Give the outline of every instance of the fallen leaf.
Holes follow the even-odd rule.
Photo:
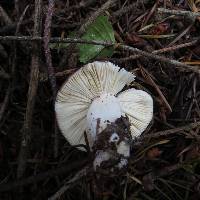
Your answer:
[[[111,24],[109,21],[107,16],[99,16],[87,29],[85,33],[81,38],[87,40],[93,40],[100,41],[116,43],[115,42],[114,32]],[[113,53],[113,47],[107,47],[107,48],[101,45],[84,44],[80,44],[78,45],[79,51],[79,58],[80,62],[86,63],[91,59],[96,57],[97,56],[105,57],[107,56],[111,56]]]

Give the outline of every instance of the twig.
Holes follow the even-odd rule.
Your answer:
[[[63,39],[59,37],[54,37],[56,38],[51,38],[51,40],[50,41],[54,43],[81,43],[99,45],[110,46],[114,46],[119,49],[129,51],[139,55],[142,56],[157,60],[171,65],[176,67],[181,70],[183,70],[189,72],[194,72],[199,74],[200,73],[200,69],[197,67],[189,66],[176,60],[167,58],[162,56],[156,55],[155,54],[144,51],[137,48],[136,48],[121,44],[116,44],[107,42],[91,40],[90,41],[81,39],[67,38],[63,38]],[[20,37],[10,36],[0,36],[0,40],[4,40],[4,41],[8,40],[25,41],[29,41],[42,40],[42,38],[40,37],[36,37],[24,36]]]
[[[90,24],[92,24],[98,16],[105,12],[105,10],[106,10],[110,7],[115,5],[116,0],[108,0],[107,2],[100,7],[97,11],[92,14],[80,28],[77,35],[79,37],[83,35]]]
[[[125,45],[118,44],[117,48],[139,54],[146,57],[160,61],[174,66],[181,70],[188,71],[188,72],[190,71],[191,72],[192,71],[199,74],[200,73],[200,69],[197,67],[195,67],[189,66],[185,64],[178,61],[161,56],[153,54],[154,53],[151,53],[135,48]]]
[[[172,51],[173,51],[183,48],[195,45],[196,44],[199,42],[199,39],[195,39],[195,40],[185,43],[181,44],[168,47],[163,48],[158,50],[153,51],[154,54],[158,54],[167,52]]]
[[[0,121],[1,121],[6,110],[6,106],[7,107],[9,103],[9,99],[12,93],[12,89],[14,84],[15,84],[14,82],[16,62],[16,43],[14,40],[13,47],[14,51],[13,52],[12,60],[11,75],[12,79],[10,84],[9,82],[9,86],[7,90],[6,95],[4,99],[3,103],[0,110]],[[20,27],[22,21],[28,7],[27,7],[22,14],[17,24],[16,30],[15,34],[16,36],[17,37]]]
[[[13,32],[15,32],[15,30],[17,26],[18,23],[14,23],[7,25],[0,28],[0,34],[2,34],[5,33],[3,34],[10,32],[8,33]],[[28,20],[24,20],[21,24],[21,25],[25,25],[33,21],[32,19],[26,19]]]
[[[48,69],[48,73],[51,85],[51,87],[53,94],[53,99],[55,100],[57,90],[56,87],[56,81],[54,69],[52,63],[52,59],[50,50],[49,46],[50,38],[50,33],[52,17],[53,13],[54,5],[54,0],[49,0],[48,10],[46,16],[44,32],[44,39],[43,37],[44,44],[44,48],[45,52],[46,62]]]
[[[10,86],[9,86],[6,92],[6,93],[3,103],[1,104],[0,111],[0,123],[1,121],[2,120],[6,109],[9,102],[9,98],[11,91],[11,90]]]
[[[192,41],[181,44],[168,47],[165,47],[161,49],[155,50],[151,53],[155,54],[159,54],[169,52],[175,51],[179,49],[189,47],[197,44],[200,40],[200,38],[198,38]],[[121,58],[107,58],[111,61],[120,62],[124,62],[137,59],[141,57],[141,55],[137,54],[135,55],[131,55],[127,57]]]
[[[146,26],[146,25],[153,14],[154,14],[159,2],[159,0],[156,0],[154,5],[151,9],[148,14],[145,18],[144,22],[142,23],[142,27]]]
[[[50,78],[51,87],[53,95],[53,103],[55,102],[57,90],[56,81],[55,72],[54,68],[52,64],[52,59],[49,45],[50,39],[51,26],[53,13],[55,1],[53,0],[49,0],[48,10],[46,16],[44,32],[44,39],[43,37],[44,45],[44,49],[45,53],[46,61],[48,72],[49,80]],[[56,119],[54,125],[55,128],[54,133],[54,157],[57,157],[58,153],[58,144],[59,140],[58,139],[58,132],[56,123]]]
[[[25,117],[24,125],[23,129],[23,133],[20,151],[18,164],[17,175],[18,178],[22,177],[26,168],[26,164],[28,153],[29,146],[31,138],[32,131],[32,119],[35,101],[37,90],[38,85],[39,67],[40,46],[38,43],[34,43],[33,46],[33,52],[31,64],[31,70],[29,87],[28,94],[28,98]],[[41,34],[41,21],[42,15],[41,17],[42,11],[42,0],[35,0],[35,13],[34,26],[34,30],[33,35],[36,36],[40,36]]]
[[[121,17],[122,15],[127,13],[133,10],[134,8],[135,10],[138,4],[138,2],[135,3],[135,1],[133,4],[126,6],[125,6],[122,8],[118,10],[112,14],[112,18],[113,17],[117,18],[115,17]]]
[[[89,25],[93,23],[97,17],[103,13],[110,7],[115,5],[116,0],[109,0],[107,1],[96,11],[87,19],[85,21],[77,32],[75,36],[76,37],[78,38],[82,36],[85,32]],[[73,45],[69,45],[67,49],[66,49],[64,54],[59,64],[59,67],[61,67],[65,65],[68,59],[68,58],[74,50],[76,46],[75,44],[71,44]]]
[[[152,87],[155,88],[155,89],[159,96],[163,104],[169,112],[172,112],[172,109],[167,100],[163,94],[160,89],[156,84],[153,79],[152,79],[150,74],[145,68],[141,67],[141,72],[143,76]]]
[[[174,15],[185,16],[193,20],[198,17],[200,16],[200,12],[185,11],[179,10],[171,10],[163,8],[159,8],[157,9],[159,13],[164,13]]]
[[[86,0],[88,1],[82,0],[81,2],[75,5],[67,7],[68,8],[63,9],[60,11],[55,12],[54,15],[58,15],[71,12],[73,10],[77,10],[91,6],[96,3],[97,0]]]
[[[181,38],[191,29],[194,24],[194,22],[192,22],[184,31],[179,34],[178,35],[172,42],[169,42],[171,43],[166,46],[168,47],[175,44],[179,39],[180,41],[180,37]]]
[[[77,68],[73,68],[71,69],[65,70],[61,72],[58,72],[55,74],[57,78],[58,77],[66,76],[76,71],[77,70],[79,69]]]
[[[2,18],[5,24],[8,25],[12,24],[12,21],[8,15],[5,11],[1,5],[0,7],[0,18]]]
[[[51,39],[50,37],[50,42],[53,43],[72,43],[89,44],[99,45],[108,46],[113,46],[114,44],[115,43],[101,41],[91,40],[87,40],[76,38],[66,38],[56,37],[52,37]],[[0,41],[24,41],[28,42],[44,40],[44,38],[40,37],[24,36],[0,36]]]
[[[111,15],[114,17],[118,17],[118,18],[122,16],[123,14],[127,14],[129,12],[134,10],[135,13],[135,11],[138,6],[140,2],[141,1],[136,1],[138,2],[135,2],[127,6],[125,6],[122,8],[118,10]],[[146,4],[150,1],[148,0],[143,0],[142,3],[144,4]]]
[[[127,57],[119,58],[108,58],[109,61],[113,62],[117,62],[122,63],[128,61],[137,59],[141,57],[140,55],[134,54],[136,55],[131,55]]]
[[[156,138],[162,136],[166,136],[172,134],[173,134],[184,131],[189,131],[195,128],[200,127],[200,121],[197,122],[188,124],[188,125],[172,129],[164,130],[165,131],[160,131],[155,133],[149,134],[144,136],[144,138]]]
[[[98,1],[96,0],[89,0],[85,1],[87,0],[82,0],[79,4],[77,8],[79,9],[80,8],[90,7],[89,6],[94,4]]]
[[[169,166],[162,168],[164,169],[159,170],[155,170],[149,173],[144,176],[142,181],[144,186],[144,189],[148,191],[150,191],[154,189],[155,185],[154,186],[154,181],[158,180],[161,177],[168,176],[170,175],[175,171],[181,168],[182,166],[182,165],[178,163],[179,164],[176,164]]]
[[[76,38],[65,38],[57,37],[53,37],[49,39],[51,43],[75,43],[90,44],[107,46],[111,46],[115,44],[113,43],[105,42],[101,41],[91,40],[87,40]],[[153,51],[154,54],[158,54],[167,52],[176,50],[187,47],[192,46],[196,44],[200,41],[200,38],[196,38],[195,40],[185,43],[165,48],[160,49]],[[41,37],[23,36],[0,36],[0,41],[24,41],[28,42],[37,41],[43,40],[43,38]],[[141,55],[134,55],[132,59],[138,58]]]
[[[25,15],[27,10],[29,6],[26,6],[26,7],[23,12],[19,19],[18,23],[17,24],[15,34],[17,38],[19,34],[19,30]],[[13,61],[14,65],[15,65],[16,59],[16,41],[14,41],[14,46],[13,44],[14,48],[14,52]],[[15,66],[13,66],[12,69],[13,67],[12,72],[12,77],[14,77],[15,73]],[[13,84],[16,84],[14,82],[13,80]]]
[[[86,160],[82,160],[84,161],[77,161],[73,163],[70,163],[70,165],[65,166],[58,168],[49,170],[45,172],[34,175],[24,179],[19,179],[21,180],[14,181],[4,184],[0,184],[0,192],[13,190],[14,189],[19,187],[26,186],[29,184],[33,184],[43,180],[49,178],[60,175],[66,173],[68,173],[79,168],[84,166],[86,164]]]
[[[78,172],[75,176],[64,184],[54,195],[47,199],[50,200],[54,200],[59,199],[62,195],[63,194],[71,187],[72,187],[73,184],[78,181],[82,178],[87,175],[87,172],[89,168],[87,167],[84,168]]]

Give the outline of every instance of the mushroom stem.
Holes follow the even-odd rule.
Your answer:
[[[93,146],[93,150],[95,154],[95,158],[93,162],[94,169],[95,171],[99,168],[121,169],[122,168],[126,167],[128,163],[128,159],[130,156],[130,142],[131,138],[130,127],[130,123],[128,123],[128,119],[124,117],[120,117],[113,122],[107,125],[107,126],[102,132],[98,134]]]
[[[116,119],[121,117],[122,114],[120,106],[120,103],[117,98],[113,95],[106,93],[104,93],[97,98],[93,100],[93,101],[89,108],[87,115],[87,132],[89,136],[92,140],[92,144],[90,144],[90,148],[91,147],[93,146],[93,142],[97,139],[98,134],[100,134],[107,126],[107,125],[113,123],[111,122],[115,122]]]

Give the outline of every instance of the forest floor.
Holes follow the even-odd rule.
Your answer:
[[[0,200],[32,199],[37,200],[54,199],[118,199],[131,200],[135,199],[150,200],[195,200],[200,199],[200,0],[140,0],[134,1],[106,0],[78,0],[72,1],[48,0],[0,0],[0,196]],[[55,120],[54,102],[57,91],[66,79],[86,63],[94,60],[109,61],[136,74],[136,80],[132,87],[143,87],[152,95],[154,102],[154,112],[153,119],[147,130],[132,145],[132,153],[128,166],[122,174],[106,176],[106,181],[100,181],[95,173],[89,169],[91,159],[90,154],[79,150],[69,144],[60,132]],[[100,53],[98,48],[91,54],[87,53],[87,49],[95,45],[107,50]],[[90,33],[95,29],[100,33],[93,37],[88,36],[90,28]],[[87,44],[83,52],[77,43]],[[97,18],[102,20],[98,25]],[[102,22],[105,27],[102,33]]]

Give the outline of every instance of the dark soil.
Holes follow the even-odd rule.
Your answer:
[[[31,199],[37,200],[44,199],[107,199],[178,200],[195,200],[200,199],[200,62],[200,15],[194,13],[200,10],[200,3],[196,0],[175,0],[171,1],[163,0],[114,1],[105,9],[101,9],[106,1],[85,0],[65,1],[59,0],[55,1],[54,8],[47,13],[50,1],[0,0],[0,120],[0,200]],[[56,91],[69,76],[84,65],[78,61],[78,56],[75,45],[69,45],[67,49],[52,50],[48,51],[48,37],[67,37],[74,31],[79,39],[84,32],[81,27],[89,21],[93,15],[102,10],[102,14],[109,15],[109,19],[115,32],[116,43],[123,43],[131,47],[137,48],[151,54],[150,57],[117,48],[111,58],[99,57],[98,60],[108,60],[136,74],[136,81],[129,87],[136,87],[147,91],[152,95],[154,102],[154,115],[153,120],[146,131],[132,143],[131,157],[127,169],[121,173],[106,175],[106,181],[101,182],[98,175],[91,170],[92,157],[89,151],[83,152],[70,145],[62,135],[56,125],[54,102]],[[47,45],[43,45],[43,41],[30,41],[30,38],[25,41],[19,41],[18,36],[43,36],[46,29],[44,41]],[[46,15],[51,31],[51,35],[45,23]],[[168,59],[153,58],[154,53]],[[158,7],[168,9],[168,13],[164,10],[159,11]],[[11,40],[4,36],[16,36]],[[176,64],[174,60],[186,65]],[[53,14],[52,21],[50,15],[52,10]]]

